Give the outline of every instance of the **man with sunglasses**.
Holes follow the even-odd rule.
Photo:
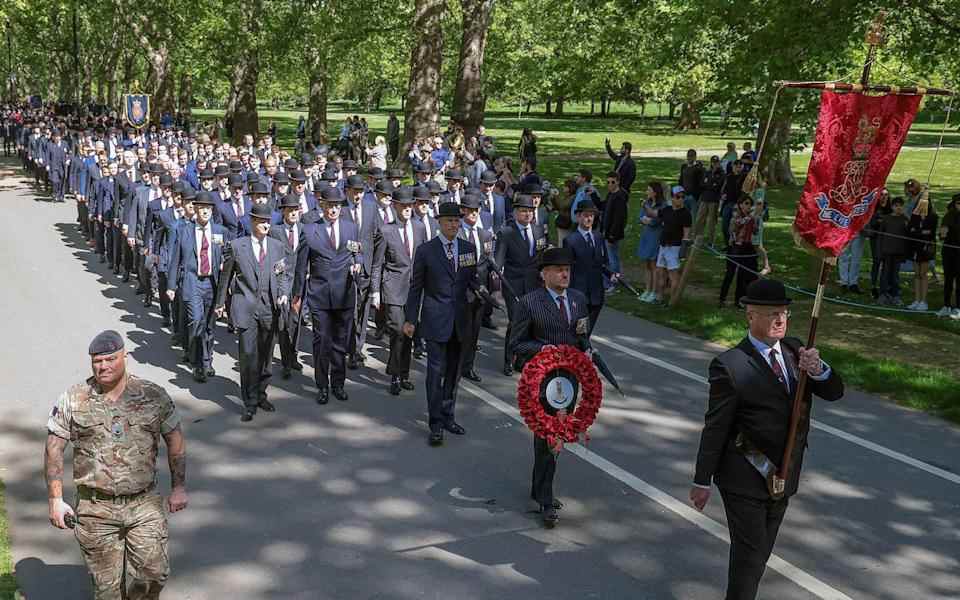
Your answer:
[[[784,285],[777,281],[762,279],[750,284],[741,302],[746,308],[748,334],[737,346],[714,359],[709,368],[709,400],[689,499],[697,510],[703,510],[711,495],[711,483],[715,483],[720,491],[726,513],[731,542],[726,600],[754,600],[790,498],[797,491],[810,425],[812,396],[835,402],[844,395],[844,387],[840,376],[821,360],[815,348],[805,349],[799,339],[786,337],[791,299],[787,297]],[[788,477],[779,490],[774,484],[773,475],[782,461],[786,447],[793,402],[802,372],[808,376]]]

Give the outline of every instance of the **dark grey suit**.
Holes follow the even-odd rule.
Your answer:
[[[357,311],[355,315],[353,331],[349,342],[348,355],[357,357],[362,350],[366,339],[369,310],[373,264],[376,242],[380,235],[380,221],[378,217],[377,205],[376,201],[362,200],[358,205],[348,204],[342,211],[343,218],[356,224],[359,216],[359,240],[361,244],[361,252],[358,256],[358,261],[362,266],[361,272],[357,279],[359,295],[357,299]],[[360,214],[355,216],[356,211]]]
[[[260,401],[266,399],[266,391],[271,375],[270,367],[277,328],[284,324],[283,313],[288,310],[294,264],[289,258],[284,244],[267,235],[263,241],[266,245],[262,262],[255,256],[251,236],[232,240],[225,248],[225,259],[216,300],[216,307],[224,307],[228,287],[232,290],[231,317],[239,338],[239,364],[241,379],[241,395],[246,409],[254,409]],[[281,305],[282,297],[287,300]]]
[[[472,227],[469,231],[462,226],[458,232],[458,237],[472,243],[477,247],[479,238],[479,258],[477,267],[479,284],[488,285],[494,246],[494,236],[491,231],[480,226],[474,236]],[[482,318],[488,311],[492,312],[492,306],[485,303],[478,295],[471,304],[474,315],[472,322],[473,328],[471,339],[466,341],[463,348],[462,367],[462,372],[466,373],[474,369],[476,353]]]
[[[539,275],[539,256],[549,244],[541,229],[531,223],[530,228],[534,238],[534,251],[531,256],[529,242],[524,240],[523,234],[516,223],[511,221],[504,225],[498,234],[495,255],[497,265],[502,268],[502,277],[509,285],[513,293],[507,290],[508,285],[503,287],[503,294],[510,323],[507,328],[504,344],[504,367],[511,364],[511,354],[507,348],[511,335],[516,299],[513,294],[520,298],[541,286]]]
[[[508,346],[510,353],[515,354],[518,371],[546,345],[570,345],[582,350],[590,349],[588,304],[583,294],[573,289],[566,289],[566,303],[568,314],[568,322],[564,323],[559,307],[546,288],[541,288],[522,297],[516,306]],[[556,470],[557,459],[544,439],[534,436],[534,462],[530,497],[542,506],[550,506],[554,503],[553,482]]]
[[[301,314],[289,309],[284,327],[279,327],[278,336],[281,355],[281,363],[284,368],[299,370],[299,363],[297,351]],[[269,236],[281,242],[287,253],[288,264],[296,265],[298,247],[303,241],[303,225],[299,222],[292,226],[294,239],[292,245],[288,232],[291,228],[285,224],[276,224],[271,226]],[[291,296],[303,296],[303,290],[291,290]]]
[[[386,371],[388,375],[404,378],[409,376],[412,347],[412,339],[402,334],[402,326],[405,321],[404,309],[409,292],[413,261],[412,252],[425,241],[426,231],[422,223],[412,219],[409,228],[412,235],[409,245],[404,243],[406,233],[401,238],[401,223],[387,224],[381,228],[375,249],[370,287],[371,293],[379,296],[381,306],[385,313],[390,339],[390,351]]]

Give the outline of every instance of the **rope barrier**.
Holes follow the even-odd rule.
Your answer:
[[[913,237],[874,230],[869,228],[865,228],[861,231],[879,235],[892,237],[922,243],[932,243],[936,240],[921,240]],[[937,246],[944,248],[960,249],[960,245],[948,244],[941,242]]]
[[[824,296],[823,300],[829,302],[836,304],[884,312],[920,315],[924,314],[929,315],[936,315],[936,311],[930,310],[923,311],[881,306],[852,302],[840,298],[829,296]],[[758,272],[735,262],[732,257],[722,253],[711,247],[702,245],[697,248],[705,249],[717,257],[736,264],[738,268],[743,269],[760,278],[765,277]],[[812,297],[816,297],[816,294],[804,289],[784,283],[785,287],[797,293]],[[751,257],[751,255],[731,255],[738,257]]]

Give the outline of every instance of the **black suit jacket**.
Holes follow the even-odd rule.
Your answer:
[[[546,345],[571,345],[583,351],[591,347],[588,337],[589,323],[589,316],[586,298],[579,291],[569,288],[566,291],[569,325],[564,325],[559,308],[546,288],[542,287],[522,297],[516,306],[512,323],[508,350],[516,356],[518,370],[522,370],[523,366]]]
[[[250,235],[232,241],[225,246],[224,263],[221,273],[215,306],[220,307],[225,304],[228,286],[233,294],[230,310],[232,322],[237,328],[244,329],[254,327],[257,321],[268,321],[281,312],[288,310],[294,265],[285,248],[285,244],[271,237],[266,236],[267,248],[263,267],[254,254]],[[289,300],[281,307],[277,301],[285,295]],[[284,324],[286,320],[280,319],[278,324]]]
[[[563,240],[563,247],[573,251],[574,263],[571,268],[570,286],[584,294],[591,305],[603,305],[605,297],[603,274],[608,268],[609,259],[604,241],[594,232],[590,232],[594,242],[594,248],[590,247],[579,230],[575,229]]]
[[[531,228],[534,234],[535,242],[535,251],[534,256],[530,256],[528,242],[524,241],[522,234],[514,222],[508,222],[500,231],[497,237],[495,255],[497,265],[502,268],[504,277],[511,285],[514,292],[520,297],[540,287],[539,270],[539,257],[543,250],[549,246],[547,238],[543,234],[542,230],[531,223]]]
[[[709,368],[709,402],[698,454],[694,482],[701,485],[708,485],[713,481],[722,489],[759,499],[770,499],[765,481],[736,448],[734,440],[740,431],[776,465],[780,465],[785,449],[798,373],[798,350],[802,343],[797,338],[784,338],[781,343],[790,381],[790,392],[780,383],[764,357],[755,348],[746,337],[739,345],[715,358]],[[785,495],[796,494],[810,424],[810,415],[813,394],[829,401],[835,401],[843,397],[844,387],[839,374],[832,370],[830,377],[823,381],[808,380],[802,415]]]
[[[381,294],[381,303],[389,305],[403,306],[407,303],[414,257],[409,255],[400,234],[400,221],[396,223],[384,225],[380,230],[375,249],[372,270],[371,293]],[[412,246],[415,254],[417,247],[425,241],[426,231],[421,222],[411,219],[411,228],[413,232]]]

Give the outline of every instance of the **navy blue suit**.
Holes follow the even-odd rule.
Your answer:
[[[577,290],[585,296],[589,308],[590,324],[591,332],[596,323],[605,300],[604,274],[609,268],[609,258],[604,241],[594,232],[590,232],[594,243],[592,249],[582,234],[578,229],[572,232],[564,239],[563,246],[573,252],[574,262],[571,267],[570,288]]]
[[[219,276],[223,246],[227,242],[225,229],[221,226],[210,222],[210,274],[206,276],[199,276],[199,250],[196,239],[196,226],[188,225],[181,226],[170,259],[167,275],[167,290],[180,290],[182,301],[186,309],[186,316],[188,335],[188,353],[194,368],[208,368],[212,361],[213,323],[212,313]]]
[[[302,290],[310,311],[313,328],[313,345],[315,380],[318,389],[325,390],[329,387],[343,387],[346,376],[345,357],[348,347],[356,299],[355,284],[349,269],[360,262],[360,257],[350,251],[350,242],[359,242],[358,230],[352,222],[340,218],[337,223],[339,230],[339,241],[335,249],[328,232],[329,223],[323,222],[304,225],[302,242],[299,247],[293,290]]]
[[[213,221],[218,224],[222,225],[226,230],[229,241],[245,235],[242,223],[237,217],[233,207],[237,192],[232,190],[229,200],[218,191],[213,193],[216,202],[213,214]],[[246,205],[244,214],[246,214]]]
[[[412,276],[405,309],[405,321],[419,326],[419,334],[427,343],[428,356],[426,389],[430,431],[437,432],[442,427],[454,422],[456,391],[461,372],[462,344],[470,341],[473,329],[473,313],[467,291],[477,285],[477,248],[471,243],[455,237],[458,268],[454,269],[447,257],[444,244],[446,238],[438,236],[418,246],[415,252]]]
[[[70,158],[66,143],[61,140],[60,144],[56,144],[51,141],[46,145],[44,159],[48,172],[48,176],[52,187],[53,199],[56,201],[63,201],[63,197],[65,192],[65,182],[67,175],[67,163]]]

